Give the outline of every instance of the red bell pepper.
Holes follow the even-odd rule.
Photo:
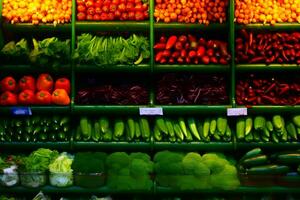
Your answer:
[[[35,96],[37,106],[38,105],[50,105],[52,102],[52,98],[51,94],[47,91],[46,90],[42,90],[42,91],[37,92]]]
[[[34,77],[30,76],[23,76],[19,81],[19,89],[20,87],[21,91],[28,90],[35,91],[36,89],[36,85]]]
[[[56,80],[55,85],[55,89],[65,89],[68,94],[70,94],[70,88],[71,88],[69,79],[65,78],[60,78]]]
[[[16,82],[14,78],[10,76],[9,76],[5,77],[5,78],[1,80],[1,91],[5,92],[8,91],[16,91],[17,87]]]
[[[37,80],[37,90],[39,91],[44,90],[48,90],[46,91],[52,92],[53,88],[53,81],[52,77],[48,74],[40,74]]]
[[[30,105],[35,104],[35,95],[33,91],[31,90],[25,90],[21,92],[18,96],[18,102],[22,105]]]
[[[17,103],[17,98],[16,94],[13,93],[9,91],[5,91],[7,92],[2,93],[0,97],[0,105],[4,106],[8,106],[17,105],[18,101]]]
[[[166,45],[166,49],[168,50],[172,48],[175,44],[177,40],[177,36],[176,36],[172,35],[174,36],[169,37]]]

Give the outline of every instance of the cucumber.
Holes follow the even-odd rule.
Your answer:
[[[300,163],[300,153],[296,153],[296,152],[294,153],[280,154],[277,156],[276,163],[287,165],[299,165]]]
[[[247,170],[246,171],[247,174],[252,175],[277,175],[284,174],[288,173],[290,169],[289,168],[288,166],[280,165],[262,165],[264,166],[253,167]]]
[[[247,168],[247,167],[249,168],[250,167],[264,165],[268,163],[268,159],[266,155],[258,155],[258,156],[245,159],[241,162],[241,166],[242,165]]]

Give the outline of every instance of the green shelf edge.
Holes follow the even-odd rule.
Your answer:
[[[255,148],[260,147],[265,149],[282,150],[296,150],[300,148],[300,142],[295,142],[277,143],[269,142],[265,143],[263,142],[252,142],[248,143],[244,142],[237,142],[236,145],[236,149],[238,150],[242,150]]]
[[[215,23],[207,25],[201,24],[196,24],[174,23],[170,23],[156,22],[158,23],[154,23],[154,30],[161,31],[165,31],[178,30],[182,31],[199,30],[203,31],[214,30],[223,30],[227,28],[228,24],[229,23],[225,23],[221,24]]]
[[[149,21],[136,22],[134,21],[115,21],[95,22],[91,22],[87,21],[77,22],[76,20],[75,27],[76,31],[82,32],[87,31],[87,30],[91,32],[104,31],[145,31],[149,30]]]
[[[182,191],[180,190],[162,187],[156,187],[154,192],[151,190],[127,190],[123,191],[119,190],[119,191],[107,188],[108,187],[94,188],[82,188],[77,186],[73,186],[65,188],[59,188],[51,186],[46,186],[39,188],[27,188],[20,186],[15,187],[7,188],[0,188],[0,192],[5,193],[19,194],[20,193],[37,193],[40,191],[50,194],[56,193],[65,194],[124,194],[151,194],[155,195],[156,194],[160,195],[167,194],[172,194],[170,195],[176,194],[180,195],[187,194],[258,194],[256,193],[265,194],[271,193],[274,194],[293,193],[297,194],[300,193],[299,188],[293,188],[276,186],[270,187],[248,187],[242,186],[232,190],[213,189],[193,190],[186,190]]]
[[[183,115],[186,114],[191,114],[189,115],[196,114],[194,115],[205,114],[203,115],[212,114],[226,114],[227,112],[227,108],[231,108],[231,105],[161,105],[157,105],[154,107],[159,107],[163,108],[163,113],[169,115],[174,114],[178,115],[179,113]]]
[[[67,32],[71,32],[71,23],[65,24],[59,24],[55,26],[52,24],[47,24],[33,25],[30,23],[22,23],[12,24],[4,22],[2,25],[4,30],[8,30],[8,31],[20,33],[37,32],[46,32],[50,31]]]
[[[272,105],[260,105],[258,106],[246,106],[248,111],[248,114],[264,114],[285,113],[299,113],[300,111],[300,105],[291,106],[287,105],[288,106]],[[240,106],[237,107],[241,108],[245,108],[245,106],[238,105]]]
[[[299,188],[279,187],[276,186],[272,187],[249,187],[241,186],[236,189],[230,190],[213,189],[193,190],[188,190],[182,191],[174,189],[162,187],[157,187],[156,189],[156,193],[159,194],[216,194],[214,193],[221,194],[251,194],[262,193],[266,194],[271,193],[300,193],[300,192]]]
[[[181,150],[188,151],[193,151],[197,150],[204,151],[202,150],[209,151],[228,150],[233,150],[234,148],[234,144],[231,142],[216,142],[204,143],[198,142],[182,143],[178,143],[160,142],[154,142],[153,147],[154,150],[178,150],[183,151]]]
[[[76,186],[67,187],[65,188],[61,188],[50,186],[47,186],[49,185],[38,188],[28,188],[20,186],[9,188],[0,188],[0,192],[7,193],[17,194],[22,193],[36,193],[36,194],[40,191],[41,191],[48,194],[58,194],[56,193],[63,194],[96,194],[146,194],[153,194],[153,190],[125,190],[123,191],[119,190],[119,191],[111,189],[107,187],[95,188],[84,188]]]
[[[69,141],[67,142],[0,142],[0,149],[7,149],[11,150],[20,149],[33,149],[44,148],[61,149],[70,149],[70,143]]]
[[[150,150],[151,148],[151,143],[149,142],[107,142],[80,142],[74,141],[73,144],[73,149],[77,150],[78,149],[88,149],[107,150]]]
[[[28,64],[24,65],[5,64],[0,66],[0,70],[3,72],[16,73],[20,73],[24,74],[31,73],[40,73],[44,72],[51,73],[60,73],[58,72],[65,73],[69,73],[71,68],[71,66],[65,65],[62,66],[57,69],[55,69],[51,67],[39,67]]]
[[[164,73],[165,72],[181,72],[185,71],[190,72],[196,72],[213,73],[222,73],[229,72],[230,68],[230,65],[189,65],[176,65],[178,64],[170,65],[169,64],[163,65],[158,64],[154,65],[154,72]]]
[[[237,64],[236,67],[237,72],[287,72],[300,71],[300,65],[294,64],[272,64],[268,65],[264,64]]]
[[[0,115],[3,114],[11,114],[11,110],[12,108],[25,107],[29,107],[31,109],[32,113],[33,114],[37,113],[42,114],[46,114],[53,113],[57,114],[58,113],[62,114],[63,113],[67,114],[70,113],[71,109],[71,107],[69,106],[8,106],[2,107],[4,106],[0,107]]]
[[[300,30],[300,23],[278,23],[274,25],[266,24],[255,24],[241,25],[235,24],[235,28],[238,30],[244,29],[253,30],[268,30],[273,31],[288,30],[295,31]]]
[[[94,72],[92,73],[107,72],[127,72],[134,73],[149,72],[151,71],[151,67],[150,64],[141,64],[139,65],[106,65],[102,66],[90,65],[77,65],[73,68],[75,68],[75,72],[80,72],[89,73]]]
[[[73,113],[76,114],[84,114],[82,113],[91,114],[100,114],[98,113],[105,114],[121,114],[128,115],[126,114],[138,115],[139,113],[139,108],[144,107],[150,107],[146,105],[103,105],[74,105],[73,108]]]

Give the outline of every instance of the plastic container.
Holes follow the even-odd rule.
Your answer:
[[[75,181],[75,185],[77,186],[89,188],[93,188],[100,187],[104,185],[105,185],[105,183],[106,177],[104,173],[76,173],[74,176]]]
[[[4,187],[12,187],[18,185],[20,181],[19,178],[19,176],[17,172],[14,172],[10,173],[0,173],[0,185]]]
[[[73,185],[73,174],[72,172],[68,173],[58,173],[50,172],[50,173],[49,177],[50,185],[57,187],[68,187]]]
[[[47,176],[46,172],[21,172],[20,174],[20,178],[21,184],[22,186],[32,188],[37,188],[46,185],[47,181]]]

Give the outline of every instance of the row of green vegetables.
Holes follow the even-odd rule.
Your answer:
[[[98,188],[104,186],[114,190],[152,190],[154,180],[158,186],[171,188],[181,190],[190,190],[213,189],[234,190],[240,186],[240,175],[242,181],[245,176],[248,181],[258,176],[271,176],[276,180],[281,179],[285,180],[291,177],[297,178],[297,183],[300,183],[300,179],[298,174],[300,171],[300,154],[298,149],[292,152],[279,152],[269,155],[264,154],[261,148],[256,148],[246,153],[238,162],[231,156],[222,153],[212,152],[201,154],[197,152],[181,152],[163,151],[157,152],[152,158],[148,153],[134,152],[129,153],[123,152],[115,152],[111,153],[97,152],[78,152],[73,155],[65,152],[60,153],[55,150],[45,149],[41,148],[27,155],[1,155],[0,164],[1,173],[0,178],[1,185],[5,187],[11,187],[20,184],[25,187],[36,188],[49,184],[55,187],[68,187],[74,185],[86,188]],[[270,183],[276,185],[276,181]]]
[[[162,34],[156,39],[153,48],[155,51],[155,62],[161,64],[212,64],[227,65],[231,59],[235,59],[236,63],[264,63],[268,64],[275,63],[280,63],[300,64],[299,44],[300,38],[299,32],[258,33],[244,30],[237,33],[236,44],[236,59],[231,57],[226,40],[212,34],[210,37],[198,34],[177,34],[169,35]],[[83,33],[77,37],[77,45],[71,57],[70,40],[62,40],[56,37],[47,38],[40,41],[33,38],[32,41],[24,38],[19,41],[10,41],[2,48],[1,53],[7,61],[13,63],[15,58],[22,58],[23,62],[29,62],[38,65],[45,65],[57,67],[62,64],[68,64],[72,60],[79,64],[92,64],[97,66],[119,64],[132,64],[136,65],[149,62],[150,54],[150,43],[148,38],[142,35],[136,34],[120,36],[104,35],[94,35],[87,33]]]
[[[83,116],[76,120],[78,123],[74,135],[74,141],[95,142],[149,142],[153,136],[153,140],[157,142],[186,143],[193,142],[229,142],[233,141],[233,136],[237,138],[238,142],[273,142],[277,143],[282,142],[297,142],[300,134],[300,115],[289,116],[273,115],[266,116],[258,115],[257,116],[239,117],[236,122],[224,116],[185,117],[181,116],[177,117],[157,117],[153,118],[141,117],[110,117],[106,116],[96,117],[91,117]],[[21,142],[44,142],[69,141],[72,133],[71,122],[70,116],[40,116],[11,118],[13,119],[2,118],[0,122],[0,142],[10,142],[14,141]]]

